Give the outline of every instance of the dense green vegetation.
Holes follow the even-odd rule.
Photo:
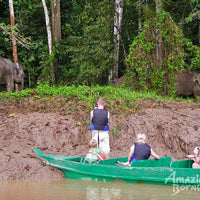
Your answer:
[[[146,90],[150,89],[160,94],[168,94],[169,88],[173,97],[175,94],[174,86],[175,72],[184,70],[185,69],[199,72],[200,68],[200,54],[199,47],[193,45],[186,37],[185,39],[182,31],[173,21],[169,14],[170,13],[163,12],[160,14],[160,18],[158,22],[156,17],[152,17],[145,21],[143,31],[136,37],[134,39],[131,45],[128,60],[129,66],[126,72],[126,79],[127,85],[131,85],[134,89],[135,88]],[[152,37],[152,33],[156,32],[156,28],[160,30],[160,37],[162,41],[161,62],[157,64],[156,45],[156,37]]]
[[[37,89],[26,89],[19,94],[22,96],[27,96],[33,93],[52,95],[75,96],[79,98],[78,94],[86,93],[84,99],[88,95],[87,102],[93,102],[97,96],[104,96],[104,93],[115,95],[120,99],[122,94],[126,100],[127,104],[129,104],[134,93],[130,93],[128,89],[116,89],[109,86],[108,77],[111,69],[115,63],[114,58],[115,50],[113,28],[114,30],[115,1],[105,0],[100,1],[96,0],[76,0],[60,1],[61,27],[62,39],[57,43],[53,38],[53,53],[49,56],[44,12],[41,0],[14,0],[15,20],[16,25],[14,31],[18,40],[18,58],[23,67],[25,74],[25,87]],[[119,71],[119,77],[125,75],[125,87],[146,92],[141,93],[141,98],[149,96],[149,90],[156,94],[167,94],[170,87],[170,95],[174,96],[174,84],[175,72],[185,69],[200,72],[200,37],[199,33],[200,13],[200,4],[198,0],[167,0],[147,1],[125,0],[123,10],[122,28],[120,32]],[[0,7],[1,11],[0,18],[0,55],[12,60],[12,44],[9,33],[11,32],[9,7],[7,1],[0,0]],[[158,36],[161,42],[160,49],[160,56],[161,60],[157,60],[155,55],[158,47]],[[51,13],[50,0],[46,0],[50,17]],[[51,73],[55,73],[55,80],[51,80]],[[38,82],[43,83],[45,87],[37,86]],[[48,85],[57,85],[57,89],[52,88]],[[12,93],[17,98],[18,93]],[[53,72],[50,70],[53,63]],[[74,89],[77,95],[72,94]],[[157,4],[161,5],[159,11]],[[140,22],[142,27],[138,29]]]

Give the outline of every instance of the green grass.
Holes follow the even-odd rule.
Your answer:
[[[35,102],[36,101],[44,98],[49,99],[60,97],[64,97],[64,101],[72,100],[76,102],[80,101],[87,102],[87,109],[92,109],[94,104],[99,97],[103,97],[106,101],[109,108],[111,108],[117,112],[120,112],[120,110],[128,109],[128,110],[132,109],[132,111],[137,110],[139,106],[139,102],[146,100],[150,100],[159,103],[163,101],[173,101],[178,100],[184,102],[194,103],[194,102],[198,103],[199,99],[195,100],[191,98],[185,99],[157,95],[155,92],[150,91],[140,92],[128,89],[118,87],[118,88],[110,86],[97,86],[93,87],[85,86],[77,86],[79,87],[71,86],[50,86],[47,84],[40,84],[34,89],[25,89],[19,92],[0,92],[0,103],[6,103],[19,102],[19,103],[25,99],[30,97],[34,97]]]

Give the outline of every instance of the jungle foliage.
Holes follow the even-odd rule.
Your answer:
[[[200,53],[199,48],[191,43],[189,39],[185,38],[183,32],[173,21],[169,13],[163,12],[159,16],[159,21],[157,15],[151,16],[149,19],[149,13],[147,18],[145,21],[143,31],[139,35],[135,37],[131,45],[128,59],[129,67],[127,68],[126,79],[126,85],[130,85],[134,88],[145,90],[151,89],[159,93],[169,94],[167,93],[171,90],[171,95],[175,95],[174,86],[174,82],[176,72],[180,72],[183,70],[200,71]],[[156,49],[157,43],[156,38],[158,34],[158,29],[161,39],[161,62],[157,63],[157,55]]]
[[[103,86],[108,85],[109,70],[114,64],[113,24],[114,12],[114,0],[105,0],[101,1],[95,0],[75,0],[61,1],[61,25],[62,39],[60,43],[53,41],[53,53],[49,57],[45,20],[43,8],[41,0],[14,0],[15,20],[16,25],[13,30],[18,40],[18,58],[24,69],[25,73],[25,84],[27,88],[32,88],[37,87],[37,82],[60,86],[65,85],[69,86],[78,85],[92,86],[99,85]],[[130,87],[136,90],[152,90],[160,94],[167,94],[168,88],[173,96],[175,72],[185,69],[200,72],[200,49],[199,51],[200,39],[199,31],[200,23],[200,4],[198,0],[174,0],[159,1],[162,3],[162,11],[158,14],[156,11],[156,1],[146,1],[124,0],[122,28],[120,46],[119,75],[125,75],[125,86]],[[0,30],[0,55],[13,61],[12,54],[12,44],[9,33],[11,32],[10,23],[9,9],[7,1],[0,0]],[[156,60],[156,49],[158,44],[156,40],[158,31],[162,41],[161,50],[162,54],[160,64]],[[55,82],[50,81],[50,63],[54,64]],[[50,0],[45,0],[48,6],[50,17],[51,15]],[[139,19],[142,23],[142,29],[138,30],[138,23]]]

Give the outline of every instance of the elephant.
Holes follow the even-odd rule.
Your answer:
[[[175,86],[176,96],[189,97],[190,95],[190,97],[194,96],[195,98],[199,96],[200,96],[200,73],[187,71],[182,71],[184,72],[177,72],[176,75],[175,82]],[[117,86],[122,84],[124,81],[124,76],[123,76],[116,80],[115,80],[114,84]],[[170,95],[170,90],[167,90],[167,94]]]
[[[176,95],[179,96],[185,97],[194,96],[195,98],[199,96],[200,96],[200,73],[194,72],[184,71],[180,73],[177,73],[177,76],[175,80],[175,85]]]
[[[22,66],[17,63],[14,63],[7,59],[0,56],[0,82],[1,88],[2,90],[2,85],[6,87],[6,91],[14,91],[14,85],[17,92],[17,90],[21,91],[23,89],[24,85],[24,74]]]

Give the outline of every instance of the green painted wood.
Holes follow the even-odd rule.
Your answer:
[[[192,166],[193,160],[181,160],[179,161],[173,161],[171,165],[172,168],[192,168]]]
[[[53,160],[61,160],[59,161],[67,160],[71,160],[79,162],[80,161],[82,157],[66,156],[57,155],[43,154],[39,149],[35,148],[32,149],[41,157],[39,158],[41,158],[49,162],[51,162]]]
[[[164,157],[157,160],[155,159],[144,160],[141,160],[133,162],[131,164],[132,167],[170,167],[171,163],[171,157]]]
[[[122,162],[127,162],[128,161],[128,157],[122,157],[118,158],[114,158],[105,160],[101,160],[100,159],[99,164],[106,165],[114,165],[115,166],[117,161]]]

